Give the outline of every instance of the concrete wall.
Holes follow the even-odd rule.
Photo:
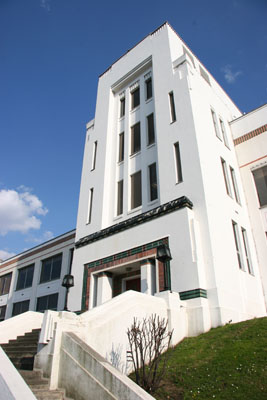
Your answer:
[[[3,350],[0,345],[0,364],[1,368],[0,375],[0,399],[5,400],[36,400],[36,398],[30,389],[16,369]]]
[[[8,343],[8,341],[12,339],[16,339],[18,335],[23,335],[27,332],[31,332],[34,329],[41,329],[44,314],[30,311],[24,313],[7,320],[0,322],[0,343]]]
[[[91,397],[97,400],[126,399],[129,400],[152,400],[153,398],[132,381],[113,367],[102,357],[95,351],[78,338],[74,333],[63,333],[60,354],[60,364],[59,387],[64,387],[67,396],[80,400],[87,400],[89,392]]]

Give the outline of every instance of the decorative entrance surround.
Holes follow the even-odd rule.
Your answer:
[[[131,264],[139,260],[144,267],[151,264],[151,258],[156,259],[157,246],[164,244],[168,245],[169,241],[168,238],[162,238],[162,239],[118,253],[105,258],[94,261],[84,266],[83,288],[82,303],[82,311],[89,309],[89,303],[91,282],[92,273],[99,271],[106,273],[111,271],[115,267]],[[164,264],[158,260],[158,292],[165,290]],[[135,271],[126,271],[123,277],[130,277],[135,274]],[[113,295],[120,294],[118,290],[116,294],[116,286]],[[144,288],[141,283],[141,292],[145,292]],[[147,281],[147,276],[143,279]],[[141,270],[141,279],[142,275],[142,267]]]

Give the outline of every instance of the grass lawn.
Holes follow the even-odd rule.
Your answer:
[[[267,400],[267,318],[259,318],[235,324],[231,324],[213,329],[208,332],[197,337],[185,339],[174,348],[169,350],[169,356],[166,374],[159,389],[152,395],[159,400],[187,400],[192,399],[209,400],[216,399],[233,400],[238,399],[247,400]]]

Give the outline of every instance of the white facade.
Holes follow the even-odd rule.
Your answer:
[[[49,309],[63,310],[65,302],[66,289],[61,286],[64,275],[69,273],[71,266],[74,245],[75,229],[49,241],[26,251],[20,254],[0,263],[0,302],[1,320],[6,319],[26,311],[42,311]]]
[[[265,301],[267,306],[267,242],[266,238],[267,234],[267,103],[265,105],[233,121],[231,125],[235,146],[238,161],[244,190],[250,218],[257,254],[265,297]]]
[[[263,315],[265,310],[261,281],[248,213],[229,123],[241,116],[241,112],[168,24],[166,23],[125,54],[100,76],[97,97],[95,119],[87,125],[76,234],[76,246],[72,269],[75,279],[75,286],[70,290],[69,307],[73,310],[90,309],[129,289],[139,290],[150,295],[169,289],[179,293],[189,311],[189,324],[195,334],[231,320],[236,321]],[[157,257],[157,247],[163,243],[169,246],[172,257],[170,264],[160,262]],[[253,273],[247,265],[253,265]],[[154,129],[151,121],[153,113]],[[245,255],[249,251],[249,260]]]

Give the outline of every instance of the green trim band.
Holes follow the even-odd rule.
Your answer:
[[[179,293],[180,297],[180,300],[187,300],[202,297],[207,299],[207,291],[206,289],[202,289],[198,288],[199,289],[188,290],[190,291],[184,291]]]

